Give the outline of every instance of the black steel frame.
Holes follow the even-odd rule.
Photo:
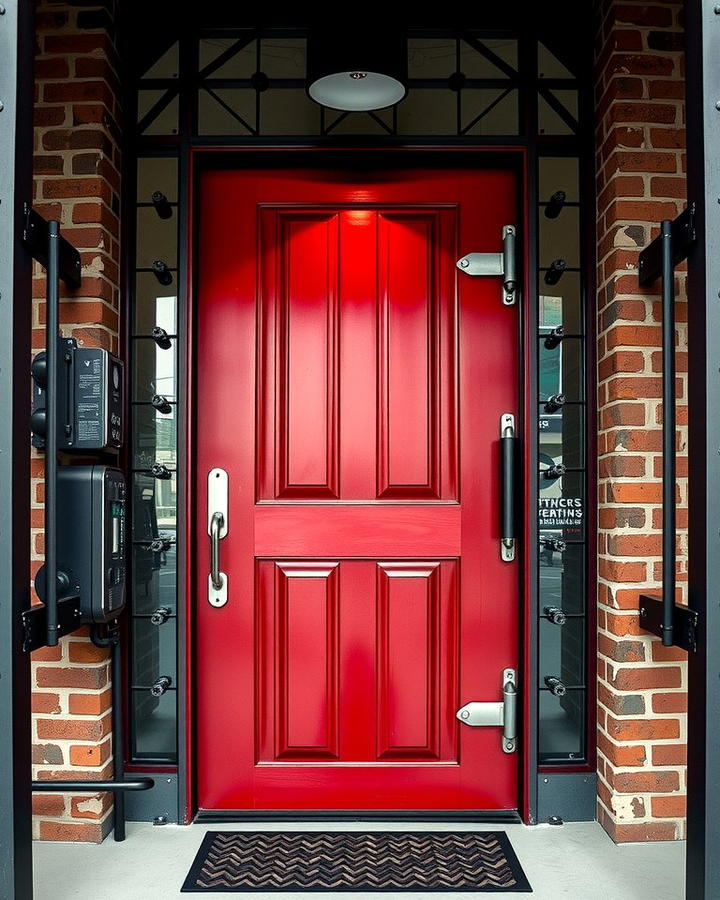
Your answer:
[[[31,688],[29,655],[22,650],[22,613],[30,604],[30,512],[29,389],[28,372],[31,344],[31,258],[22,245],[23,202],[32,196],[32,123],[34,27],[33,4],[17,0],[4,0],[4,15],[0,16],[0,133],[0,629],[0,719],[3,731],[3,750],[0,762],[0,896],[9,900],[28,900],[32,899],[30,692]]]
[[[125,152],[131,164],[139,156],[174,156],[179,162],[179,204],[180,227],[177,278],[178,288],[178,332],[191,326],[187,304],[188,249],[192,230],[188,200],[192,152],[202,149],[296,149],[356,147],[365,144],[374,148],[405,147],[434,147],[486,149],[512,146],[525,149],[528,159],[527,199],[529,211],[528,234],[537,234],[539,205],[544,198],[538,196],[538,168],[540,156],[575,156],[579,158],[581,203],[588,209],[593,195],[590,54],[579,54],[570,65],[578,76],[577,82],[549,83],[546,87],[565,87],[572,83],[579,91],[581,114],[576,133],[562,136],[538,134],[537,103],[538,80],[535,73],[535,49],[539,34],[529,26],[511,32],[518,40],[519,69],[512,80],[519,93],[519,137],[474,137],[464,134],[431,138],[402,138],[389,133],[368,139],[334,136],[331,128],[318,137],[199,136],[191,95],[197,88],[196,62],[201,23],[194,21],[172,36],[165,30],[163,48],[180,37],[179,77],[176,83],[179,96],[179,135],[166,137],[137,135]],[[530,674],[529,694],[525,700],[529,731],[528,777],[524,789],[528,822],[537,822],[538,761],[537,756],[538,577],[534,575],[527,580],[530,628],[526,661]],[[186,763],[193,755],[193,737],[187,718],[192,698],[186,694],[187,668],[192,657],[188,650],[183,596],[178,596],[178,731],[179,821],[187,821],[183,791],[191,781]],[[589,230],[581,246],[581,269],[585,279],[584,309],[593,297],[594,248]],[[181,419],[178,423],[178,488],[183,484],[188,460],[185,443],[190,420],[187,410],[180,404]],[[534,516],[529,516],[525,536],[527,553],[524,564],[537,573],[538,528]],[[537,396],[537,341],[525,341],[524,351],[529,388]],[[187,542],[178,531],[178,586],[185,584],[191,565]],[[186,352],[178,340],[178,396],[186,390],[189,362]],[[595,418],[586,401],[594,393],[593,367],[586,364],[584,374],[586,422],[590,428]],[[587,687],[586,739],[592,751],[594,687],[591,679]],[[583,333],[588,353],[593,356],[594,317],[585,312]],[[137,73],[126,80],[129,118],[136,102]],[[594,595],[592,554],[585,552],[585,584],[589,595]],[[186,521],[190,500],[178,491],[178,524]],[[589,511],[595,492],[586,468],[582,483]],[[529,241],[528,272],[536,273],[538,262],[535,241]],[[584,546],[591,546],[595,524],[592,512],[587,518]],[[536,457],[538,437],[536,429],[528,430],[528,451]],[[572,771],[593,771],[590,754],[586,760],[567,766]],[[417,36],[456,36],[457,31],[417,30]],[[130,766],[133,771],[161,771],[160,767],[138,761]],[[588,633],[587,663],[593,658],[594,634]],[[593,458],[594,438],[589,432],[585,458]],[[537,472],[525,486],[537,497]],[[561,50],[546,31],[546,43],[556,54]],[[134,269],[126,256],[124,270],[129,277]],[[232,29],[218,29],[218,36],[231,36]],[[495,31],[495,35],[509,35],[507,26]],[[441,78],[424,86],[443,87]],[[552,763],[539,769],[558,771]],[[128,327],[126,338],[130,345],[132,335]],[[531,282],[535,298],[537,286]],[[133,196],[126,194],[129,206]]]
[[[720,494],[720,307],[720,169],[717,158],[720,145],[720,8],[710,0],[689,0],[685,5],[687,42],[688,197],[696,203],[696,243],[688,259],[689,365],[688,403],[689,407],[689,604],[699,615],[697,651],[689,654],[687,861],[686,873],[686,900],[714,900],[720,896],[720,868],[716,862],[720,840],[720,768],[717,757],[720,740]]]

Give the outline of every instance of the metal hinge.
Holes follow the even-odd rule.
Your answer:
[[[503,671],[502,682],[503,701],[497,702],[469,702],[457,711],[456,716],[462,723],[471,726],[503,726],[502,750],[506,753],[512,753],[516,751],[517,691],[516,673],[514,669],[508,668]]]
[[[519,290],[517,283],[516,264],[516,229],[514,225],[505,225],[502,232],[503,242],[503,251],[499,253],[485,252],[475,252],[467,254],[458,260],[456,264],[461,271],[470,276],[503,276],[503,305],[514,305],[517,301]]]

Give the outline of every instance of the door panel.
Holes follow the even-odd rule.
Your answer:
[[[199,803],[203,809],[370,810],[415,809],[504,809],[517,807],[517,756],[502,753],[500,728],[472,728],[459,724],[455,711],[470,700],[500,700],[502,669],[518,663],[518,572],[499,558],[499,422],[502,412],[517,412],[517,310],[502,305],[499,278],[459,278],[454,261],[469,250],[499,251],[502,225],[515,221],[515,178],[507,172],[409,170],[376,173],[303,171],[216,171],[202,175],[197,333],[197,701]],[[219,609],[208,604],[207,472],[215,466],[228,471],[229,533],[221,542],[221,566],[228,578],[228,603]]]

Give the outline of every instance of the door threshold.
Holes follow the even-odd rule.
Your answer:
[[[196,814],[194,821],[199,824],[253,821],[274,821],[297,822],[322,821],[383,822],[416,822],[427,821],[450,822],[468,822],[500,824],[521,824],[522,820],[517,810],[464,810],[460,811],[424,810],[389,810],[367,811],[337,810],[308,811],[298,810],[211,810],[199,809]]]

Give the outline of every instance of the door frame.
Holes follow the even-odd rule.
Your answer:
[[[223,168],[297,168],[312,166],[338,169],[355,154],[375,153],[379,167],[410,161],[425,168],[451,169],[450,160],[469,166],[510,170],[517,176],[517,222],[520,247],[522,295],[518,321],[518,355],[521,365],[517,432],[522,442],[522,489],[525,499],[538,496],[537,436],[535,416],[530,412],[537,407],[537,341],[526,338],[537,334],[537,290],[531,274],[537,271],[535,240],[537,200],[536,178],[530,178],[527,148],[514,146],[486,148],[432,144],[390,147],[371,144],[364,146],[357,140],[345,146],[320,147],[304,143],[292,147],[272,145],[247,147],[184,147],[183,152],[188,179],[181,179],[180,208],[186,211],[180,224],[179,271],[187,274],[178,285],[178,333],[186,336],[178,342],[178,395],[187,399],[178,416],[178,530],[177,541],[179,592],[178,615],[178,749],[180,805],[186,823],[192,822],[198,810],[195,775],[197,736],[195,714],[195,673],[198,662],[195,652],[195,581],[196,509],[194,502],[196,424],[195,342],[196,338],[198,230],[195,226],[199,204],[199,180],[204,171]],[[522,521],[519,558],[520,574],[519,689],[522,725],[519,746],[518,814],[509,818],[535,825],[537,801],[537,659],[538,597],[536,574],[538,546],[537,516],[527,514]],[[289,820],[343,818],[340,814],[283,812],[262,815],[263,819]],[[434,814],[421,811],[394,815],[396,819],[443,818],[479,820],[478,813]],[[507,820],[505,813],[482,815],[483,820]],[[388,820],[387,814],[366,813],[362,818]],[[257,817],[250,809],[243,815],[232,812],[232,819]],[[292,162],[287,150],[293,149]]]

